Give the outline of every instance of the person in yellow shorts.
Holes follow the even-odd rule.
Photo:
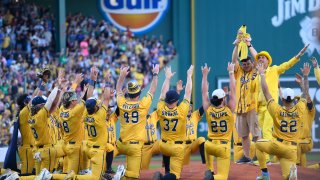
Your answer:
[[[234,123],[234,114],[236,99],[236,83],[234,75],[234,63],[228,63],[228,69],[230,81],[230,88],[229,101],[226,101],[226,94],[223,89],[218,89],[214,90],[210,99],[208,95],[208,84],[207,77],[210,71],[210,69],[206,63],[204,67],[201,67],[202,71],[202,102],[203,108],[205,112],[208,125],[208,139],[205,143],[205,152],[210,156],[206,156],[206,165],[208,170],[205,171],[205,175],[204,180],[221,179],[228,179],[229,172],[230,166],[230,158],[231,140]],[[217,169],[214,173],[213,160],[215,156],[217,159]]]
[[[125,98],[122,88],[126,77],[129,73],[129,67],[122,67],[120,73],[119,79],[118,79],[116,87],[117,97],[117,104],[119,109],[120,129],[120,137],[118,141],[117,139],[116,145],[120,154],[126,155],[126,168],[122,165],[119,166],[117,172],[114,177],[116,179],[131,179],[136,178],[137,180],[140,176],[141,165],[142,149],[144,143],[145,129],[147,117],[148,112],[151,105],[152,99],[157,87],[158,81],[159,65],[154,65],[152,71],[153,76],[150,88],[146,96],[139,100],[141,92],[141,87],[136,80],[132,80],[127,83],[126,89],[128,94],[128,98]]]
[[[187,80],[184,97],[178,106],[178,103],[180,96],[176,90],[169,90],[170,80],[175,73],[171,73],[171,67],[165,68],[165,80],[163,83],[159,101],[157,105],[157,111],[159,119],[161,130],[160,152],[162,153],[165,158],[169,159],[169,172],[163,176],[159,171],[154,173],[153,178],[154,180],[167,179],[180,179],[181,173],[183,166],[184,157],[185,149],[187,116],[190,105],[190,101],[192,89],[192,85],[193,65],[191,65],[187,72]]]
[[[267,101],[267,108],[273,120],[273,137],[271,140],[267,139],[262,139],[257,141],[256,146],[256,153],[262,173],[262,175],[257,177],[257,179],[271,179],[267,168],[266,161],[265,153],[277,156],[279,160],[282,171],[282,175],[283,179],[297,179],[297,169],[295,165],[297,158],[297,142],[302,129],[300,125],[306,121],[304,114],[307,110],[307,109],[311,110],[312,106],[312,101],[308,102],[302,98],[295,104],[294,101],[294,91],[289,88],[282,90],[282,99],[283,106],[280,106],[272,97],[267,85],[264,65],[261,63],[257,66],[261,82],[261,84],[264,96]],[[310,66],[305,63],[302,71],[306,82],[308,80],[308,75],[310,71]],[[304,86],[302,93],[309,97],[309,88]],[[308,84],[307,82],[305,86]]]

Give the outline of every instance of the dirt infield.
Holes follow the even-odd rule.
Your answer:
[[[260,175],[260,170],[258,166],[248,165],[250,164],[239,165],[231,162],[229,177],[228,179],[245,180],[255,180],[258,175]],[[181,179],[187,180],[194,180],[203,179],[206,168],[204,164],[203,166],[200,161],[191,161],[189,165],[183,167]],[[320,180],[320,170],[310,169],[298,167],[298,179],[316,180]],[[276,180],[282,180],[281,172],[281,168],[279,164],[273,164],[268,167],[271,177],[271,179]],[[139,179],[146,180],[151,179],[154,172],[159,171],[164,173],[164,168],[156,168],[158,169],[146,170],[141,171],[141,178]],[[160,160],[159,162],[151,162],[153,163],[157,163],[161,164]]]

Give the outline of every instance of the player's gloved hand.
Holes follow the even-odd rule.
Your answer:
[[[34,155],[33,159],[34,157],[34,161],[35,159],[37,162],[41,162],[41,153],[40,152],[36,152]]]

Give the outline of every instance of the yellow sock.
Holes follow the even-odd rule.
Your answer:
[[[318,169],[320,169],[320,166],[318,162],[317,164],[315,164],[307,166],[307,168]]]

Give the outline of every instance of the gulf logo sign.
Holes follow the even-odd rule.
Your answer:
[[[169,0],[99,0],[99,6],[101,11],[104,16],[108,20],[117,27],[124,31],[128,26],[131,31],[137,34],[141,34],[146,32],[159,23],[169,7]]]

